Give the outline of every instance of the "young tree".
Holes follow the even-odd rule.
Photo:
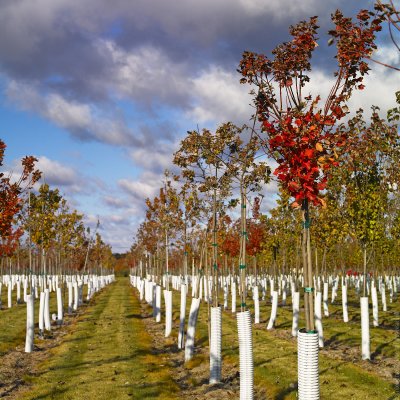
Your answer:
[[[356,21],[346,17],[338,10],[331,16],[336,29],[329,32],[332,43],[336,43],[337,69],[335,73],[336,80],[324,104],[320,105],[321,99],[319,95],[315,97],[305,92],[311,69],[310,59],[317,46],[317,16],[289,28],[293,39],[276,47],[273,51],[273,60],[264,55],[245,51],[238,70],[243,76],[240,82],[255,85],[257,91],[253,91],[257,118],[266,137],[262,141],[267,153],[277,161],[278,165],[274,173],[285,188],[295,199],[295,205],[301,207],[303,218],[303,262],[305,282],[305,307],[307,331],[314,331],[313,289],[312,284],[313,275],[312,268],[310,233],[310,204],[317,207],[326,205],[320,192],[325,189],[328,178],[327,172],[337,164],[336,155],[337,148],[343,145],[347,139],[346,134],[336,135],[335,124],[347,114],[347,102],[355,89],[363,90],[363,77],[370,70],[365,60],[375,48],[375,33],[381,29],[381,18],[375,18],[374,14],[364,9],[358,13]]]

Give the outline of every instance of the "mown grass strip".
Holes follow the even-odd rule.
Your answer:
[[[47,361],[40,366],[40,374],[32,379],[32,387],[20,399],[75,399],[144,399],[174,399],[178,389],[171,377],[171,372],[165,365],[162,357],[151,354],[151,339],[145,330],[140,314],[140,305],[127,279],[120,279],[98,295],[93,303],[72,327],[71,333],[65,336],[61,345],[51,350],[51,354]]]

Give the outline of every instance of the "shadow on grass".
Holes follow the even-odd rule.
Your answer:
[[[298,390],[298,382],[294,382],[296,383],[291,384],[291,386],[282,390],[278,393],[277,394],[274,399],[277,400],[283,400],[285,399],[287,395]]]
[[[390,344],[398,340],[398,338],[397,338],[392,339],[392,340],[385,343],[380,344],[372,354],[371,352],[371,359],[373,360],[379,355],[382,353],[383,349],[389,346],[390,346]]]

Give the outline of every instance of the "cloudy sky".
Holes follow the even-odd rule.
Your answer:
[[[288,26],[314,15],[319,16],[321,42],[315,57],[310,91],[327,92],[333,68],[332,48],[328,48],[326,32],[330,29],[330,14],[338,7],[350,16],[357,10],[354,6],[368,8],[372,3],[367,1],[271,0],[39,0],[5,0],[0,3],[0,136],[7,144],[6,167],[14,169],[18,159],[28,154],[36,155],[46,183],[60,189],[72,207],[85,214],[87,224],[92,225],[100,217],[102,237],[119,253],[130,248],[137,225],[143,219],[144,199],[155,195],[160,186],[163,169],[171,167],[171,157],[188,130],[205,127],[214,128],[217,124],[230,120],[238,124],[247,121],[251,115],[249,88],[240,84],[236,69],[244,49],[268,53],[278,44],[288,39]],[[378,105],[384,110],[393,105],[394,92],[400,89],[400,74],[372,64],[372,70],[366,82],[366,90],[355,94],[351,104],[353,109]],[[387,38],[387,32],[380,37],[381,47],[375,57],[399,65],[399,54]]]

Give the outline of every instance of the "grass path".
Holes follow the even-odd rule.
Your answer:
[[[64,336],[61,344],[51,350],[50,354],[39,368],[38,375],[31,379],[32,386],[24,393],[18,393],[18,399],[95,399],[99,400],[138,399],[146,398],[173,399],[178,388],[171,377],[171,372],[162,362],[162,358],[151,353],[151,337],[144,329],[140,314],[140,305],[127,279],[120,279],[98,295],[93,305],[88,307],[85,313],[79,317],[68,335]]]

